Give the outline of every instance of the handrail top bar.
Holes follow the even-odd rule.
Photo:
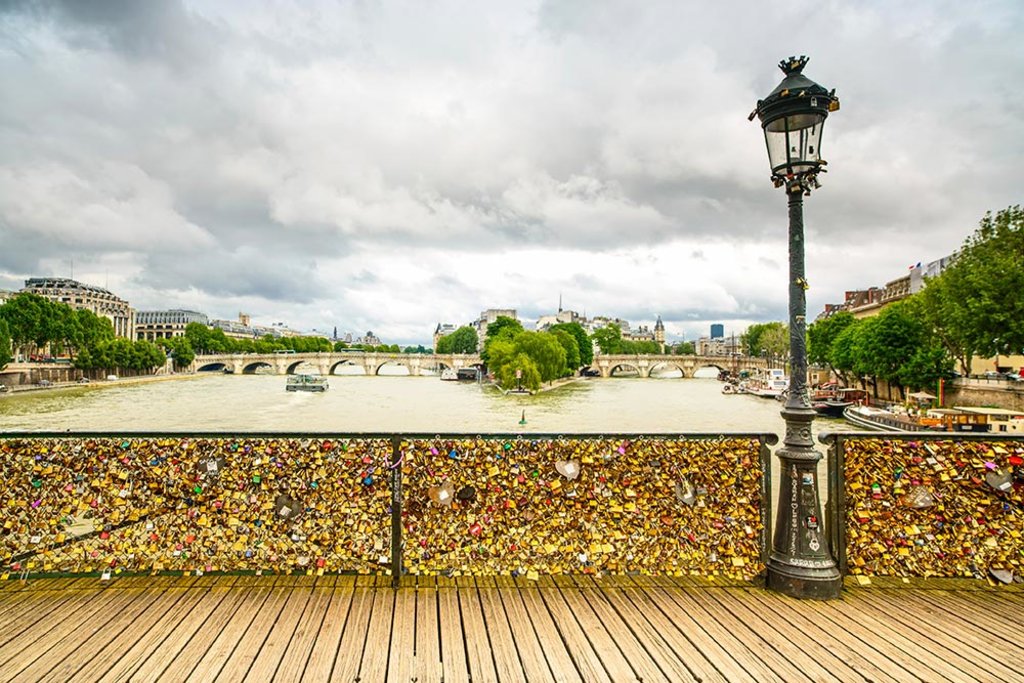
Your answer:
[[[738,432],[702,433],[659,433],[616,432],[542,433],[482,432],[474,433],[452,432],[300,432],[188,431],[72,431],[55,432],[51,431],[0,431],[0,439],[58,438],[264,438],[385,439],[396,438],[414,440],[443,439],[509,439],[524,440],[557,439],[591,440],[621,438],[637,440],[648,439],[664,440],[669,439],[708,440],[747,438],[763,439],[770,444],[778,443],[778,436],[773,433]]]
[[[940,440],[985,441],[1024,441],[1024,434],[1011,434],[995,432],[961,432],[957,431],[911,432],[869,431],[849,432],[822,432],[817,437],[819,442],[826,445],[831,445],[837,437],[861,439],[879,439],[905,441]]]

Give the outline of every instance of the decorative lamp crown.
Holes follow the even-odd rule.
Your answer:
[[[806,55],[781,60],[778,66],[786,76],[767,97],[758,101],[755,109],[748,118],[752,120],[756,116],[760,119],[764,132],[772,173],[772,179],[777,187],[783,184],[806,191],[818,186],[816,177],[826,163],[819,155],[824,122],[829,113],[839,109],[839,102],[834,89],[830,91],[806,77],[802,72],[808,61]]]

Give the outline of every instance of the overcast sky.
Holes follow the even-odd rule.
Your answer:
[[[985,212],[1021,202],[1024,177],[1024,2],[1006,1],[724,2],[570,0],[539,2],[162,0],[0,2],[0,289],[20,289],[28,276],[72,276],[108,288],[140,310],[185,308],[232,320],[245,311],[258,323],[282,322],[303,330],[374,332],[389,343],[428,343],[437,322],[468,323],[487,307],[515,308],[525,321],[564,308],[651,325],[660,314],[670,337],[694,339],[716,321],[738,334],[751,322],[787,319],[786,196],[771,186],[761,127],[746,116],[783,76],[775,64],[788,55],[808,54],[807,76],[837,92],[843,107],[828,119],[822,148],[830,170],[805,206],[809,317],[850,290],[882,284],[956,249]]]

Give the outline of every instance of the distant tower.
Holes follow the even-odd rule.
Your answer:
[[[711,324],[710,329],[710,337],[713,339],[720,339],[724,338],[724,324]]]
[[[561,313],[563,309],[562,304],[562,296],[560,292],[559,297],[559,299],[558,312]]]
[[[333,332],[332,341],[337,341],[338,337],[337,327],[335,326],[334,325]]]
[[[654,334],[655,340],[660,346],[660,353],[665,354],[665,332],[662,320],[659,314],[654,329]]]

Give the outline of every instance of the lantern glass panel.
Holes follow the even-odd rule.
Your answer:
[[[820,141],[825,117],[818,114],[798,114],[779,118],[765,126],[764,130],[772,171],[781,175],[806,173],[817,167],[820,160]]]

